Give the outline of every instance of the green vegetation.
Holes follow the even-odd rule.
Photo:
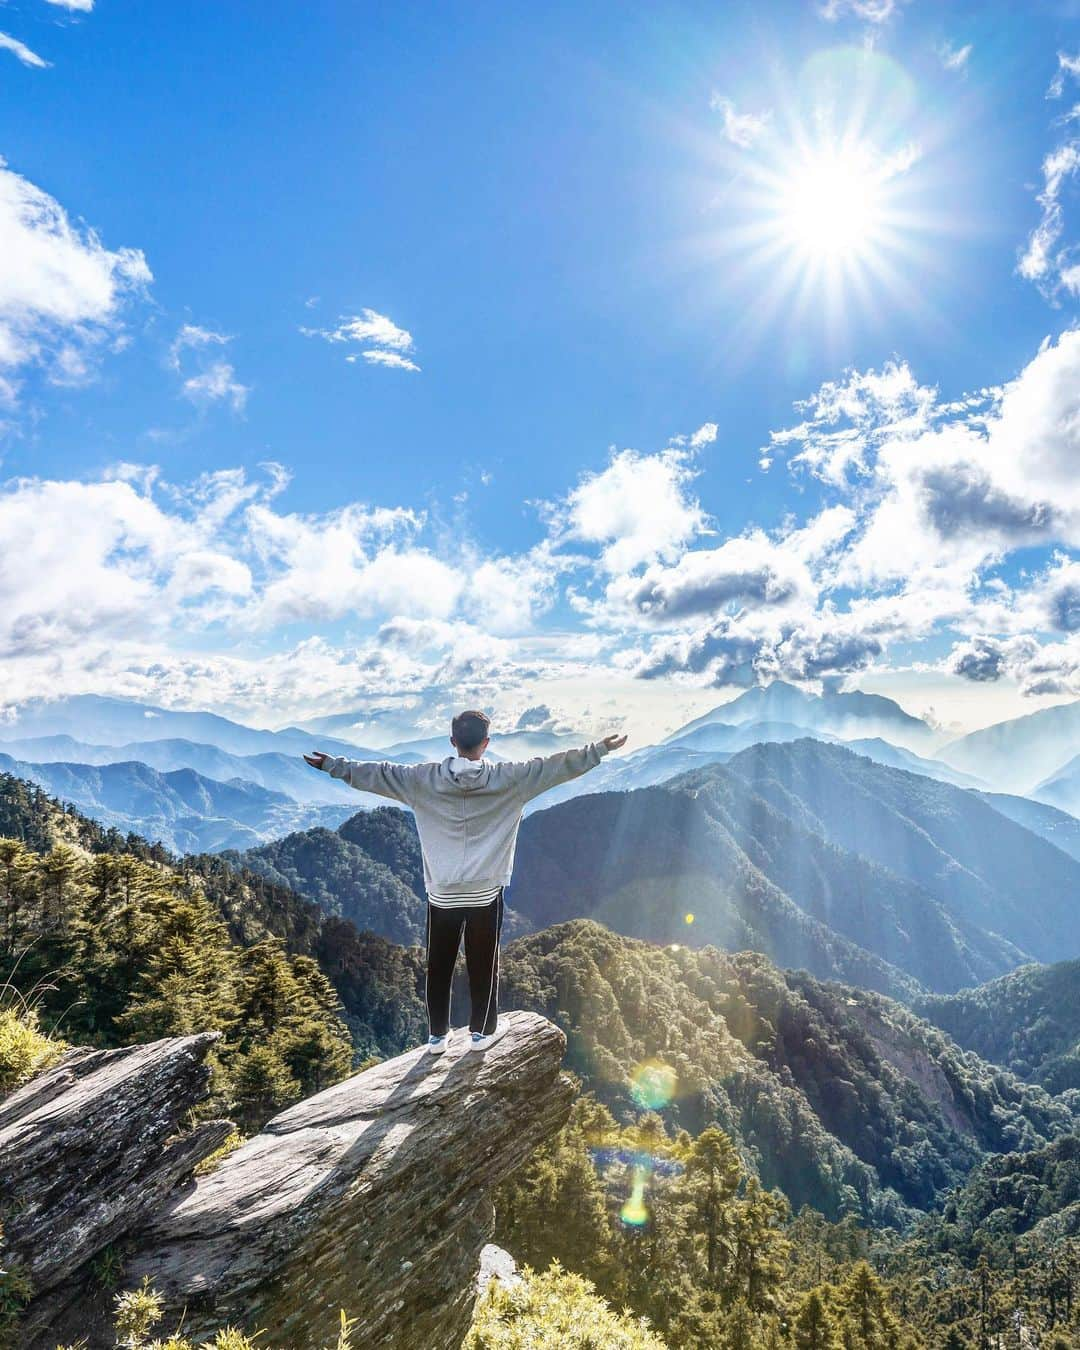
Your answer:
[[[11,839],[0,839],[0,978],[11,987],[37,990],[34,1016],[47,1025],[61,1022],[66,1036],[79,1043],[100,1046],[127,1044],[210,1029],[223,1033],[214,1053],[215,1077],[209,1112],[228,1114],[246,1128],[255,1127],[280,1108],[343,1077],[352,1069],[352,1047],[333,987],[311,957],[288,955],[280,938],[266,937],[247,948],[236,945],[201,887],[164,865],[127,854],[87,854],[61,843],[40,854]],[[51,1047],[27,1021],[14,1021],[10,1013],[0,1021],[0,1036],[12,1055],[9,1070],[17,1079],[51,1053]]]
[[[554,1264],[542,1274],[526,1268],[520,1282],[510,1287],[495,1279],[477,1305],[472,1326],[461,1350],[537,1350],[542,1346],[567,1350],[665,1350],[665,1343],[643,1323],[611,1309],[595,1292],[591,1282]]]
[[[22,1008],[9,1006],[0,1008],[0,1096],[11,1091],[57,1060],[67,1047],[63,1041],[46,1036],[40,1031],[37,1011],[30,1007]]]
[[[168,1335],[163,1339],[151,1337],[153,1330],[164,1318],[164,1306],[161,1298],[145,1279],[138,1289],[121,1292],[115,1297],[114,1312],[117,1346],[127,1350],[274,1350],[273,1346],[262,1339],[261,1332],[248,1336],[236,1328],[228,1327],[216,1332],[211,1340],[196,1343],[179,1333]],[[305,1346],[304,1350],[355,1350],[351,1334],[356,1323],[342,1311],[340,1315],[340,1330],[334,1342],[319,1346]],[[80,1345],[65,1347],[58,1346],[56,1350],[80,1350]]]
[[[394,1053],[420,1038],[425,1026],[420,953],[356,931],[351,923],[325,915],[294,893],[210,854],[174,859],[159,847],[99,826],[17,779],[0,774],[0,981],[23,998],[40,986],[35,1005],[45,1032],[57,1024],[72,1041],[105,1047],[194,1030],[222,1030],[212,1110],[230,1114],[247,1129],[273,1111],[333,1081],[362,1059]]]
[[[894,1299],[860,1255],[860,1233],[850,1223],[834,1227],[807,1210],[792,1221],[787,1203],[778,1192],[765,1190],[742,1161],[730,1137],[712,1125],[695,1138],[682,1130],[671,1136],[656,1113],[646,1112],[630,1126],[619,1127],[606,1109],[587,1094],[578,1097],[567,1126],[504,1185],[497,1197],[498,1240],[531,1264],[554,1271],[573,1263],[602,1297],[654,1326],[666,1344],[685,1350],[709,1350],[718,1346],[753,1350],[792,1345],[902,1348],[920,1342],[902,1330]],[[502,1346],[494,1338],[476,1345]],[[507,1345],[531,1344],[510,1338]]]
[[[522,1285],[493,1288],[482,1304],[466,1350],[576,1345],[678,1350],[964,1350],[1060,1350],[1080,1344],[1080,1092],[1052,1096],[1047,1087],[1073,1084],[1077,965],[1023,969],[986,987],[918,1005],[938,1026],[885,996],[779,969],[761,954],[645,943],[577,919],[512,942],[503,960],[503,1004],[545,1013],[568,1033],[567,1065],[582,1085],[569,1122],[495,1197],[499,1239],[528,1268]],[[0,981],[9,991],[0,1019],[0,1092],[26,1080],[71,1041],[105,1047],[209,1028],[220,1031],[210,1109],[254,1130],[270,1114],[366,1062],[416,1043],[423,1031],[421,951],[397,947],[309,904],[276,880],[212,855],[178,860],[140,840],[99,828],[14,779],[0,782]],[[349,821],[339,834],[417,899],[413,833],[391,809]],[[154,1341],[155,1295],[147,1288],[119,1296],[119,1343],[143,1350],[197,1350],[181,1337]],[[16,1317],[31,1292],[17,1271],[0,1271],[0,1326]],[[218,1350],[273,1349],[227,1328],[206,1344]],[[99,1285],[115,1285],[115,1260],[100,1257]]]
[[[905,1316],[928,1332],[947,1327],[951,1344],[1037,1344],[1056,1347],[1080,1347],[1080,1135],[1073,1134],[1033,1152],[995,1156],[984,1162],[948,1200],[941,1213],[926,1216],[905,1239],[883,1254],[883,1267],[890,1278],[905,1289]]]
[[[1007,1067],[1022,1078],[1042,1084],[1048,1091],[1058,1093],[1080,1088],[1080,959],[1047,966],[1025,965],[989,983],[951,995],[921,998],[915,1006],[922,1015],[946,1031],[957,1043]]]
[[[1077,1116],[1067,1103],[959,1049],[940,1031],[885,997],[818,981],[802,973],[783,972],[757,954],[658,948],[611,933],[594,922],[578,921],[550,928],[510,945],[503,964],[503,988],[509,1005],[537,1009],[562,1026],[568,1035],[567,1064],[623,1120],[635,1112],[634,1071],[657,1058],[674,1072],[675,1093],[662,1109],[666,1121],[696,1134],[715,1122],[733,1137],[765,1186],[778,1186],[796,1208],[808,1203],[833,1220],[852,1213],[877,1224],[903,1225],[921,1210],[940,1202],[988,1152],[1037,1147],[1076,1127]]]
[[[415,863],[409,852],[420,853],[412,821],[402,812],[382,808],[356,816],[337,831],[321,827],[292,834],[242,853],[225,852],[226,861],[249,868],[276,885],[286,887],[318,904],[324,912],[351,920],[358,929],[373,931],[392,941],[408,945],[424,941],[424,909],[409,882],[414,881]],[[408,881],[400,879],[391,866],[402,869]],[[406,830],[413,848],[404,847]],[[361,832],[353,821],[365,823]]]

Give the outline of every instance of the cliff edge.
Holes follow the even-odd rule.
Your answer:
[[[227,1323],[263,1330],[268,1345],[308,1346],[335,1339],[340,1307],[358,1319],[355,1343],[390,1350],[457,1350],[471,1320],[481,1251],[493,1233],[492,1189],[565,1122],[574,1091],[560,1070],[566,1040],[556,1026],[533,1013],[508,1013],[509,1034],[482,1056],[455,1049],[438,1058],[415,1049],[348,1079],[279,1114],[209,1174],[194,1179],[192,1170],[228,1133],[228,1122],[208,1122],[184,1133],[183,1117],[206,1093],[205,1057],[213,1036],[182,1037],[115,1051],[76,1051],[0,1103],[0,1209],[5,1215],[5,1261],[17,1262],[35,1289],[17,1342],[27,1350],[52,1350],[58,1342],[86,1336],[90,1350],[111,1345],[107,1299],[93,1277],[93,1259],[111,1243],[127,1254],[119,1287],[134,1287],[147,1275],[168,1308],[162,1331],[180,1326],[194,1340]]]

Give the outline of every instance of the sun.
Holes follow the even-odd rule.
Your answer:
[[[864,146],[838,147],[816,147],[791,166],[789,176],[777,184],[774,227],[784,243],[811,259],[866,258],[880,243],[886,216],[883,183]]]
[[[724,336],[725,359],[737,359],[782,331],[785,360],[793,373],[810,362],[815,343],[823,340],[831,351],[843,352],[856,327],[881,324],[885,315],[900,313],[935,322],[935,281],[944,272],[944,252],[938,244],[968,226],[944,212],[948,194],[940,181],[941,148],[950,133],[901,66],[877,50],[838,48],[812,54],[798,72],[777,77],[774,106],[736,139],[720,126],[708,164],[710,191],[705,224],[690,238],[699,275],[709,274],[695,302],[704,308],[712,302],[736,319]]]

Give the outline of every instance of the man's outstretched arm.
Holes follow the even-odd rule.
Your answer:
[[[519,786],[525,802],[562,783],[582,775],[598,765],[604,755],[625,745],[628,736],[612,734],[599,741],[591,743],[581,748],[558,752],[548,757],[537,757],[518,766],[520,770]]]
[[[334,757],[320,751],[315,751],[303,757],[306,763],[344,781],[357,790],[370,792],[403,802],[411,805],[411,766],[385,761],[357,761],[342,757]]]

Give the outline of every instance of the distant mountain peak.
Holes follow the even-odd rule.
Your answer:
[[[702,727],[719,723],[740,726],[762,722],[787,722],[803,727],[808,735],[825,732],[840,736],[876,736],[925,749],[936,734],[923,720],[907,712],[895,701],[885,696],[861,691],[814,693],[782,680],[775,680],[766,685],[755,686],[671,733],[665,741],[680,739]]]

